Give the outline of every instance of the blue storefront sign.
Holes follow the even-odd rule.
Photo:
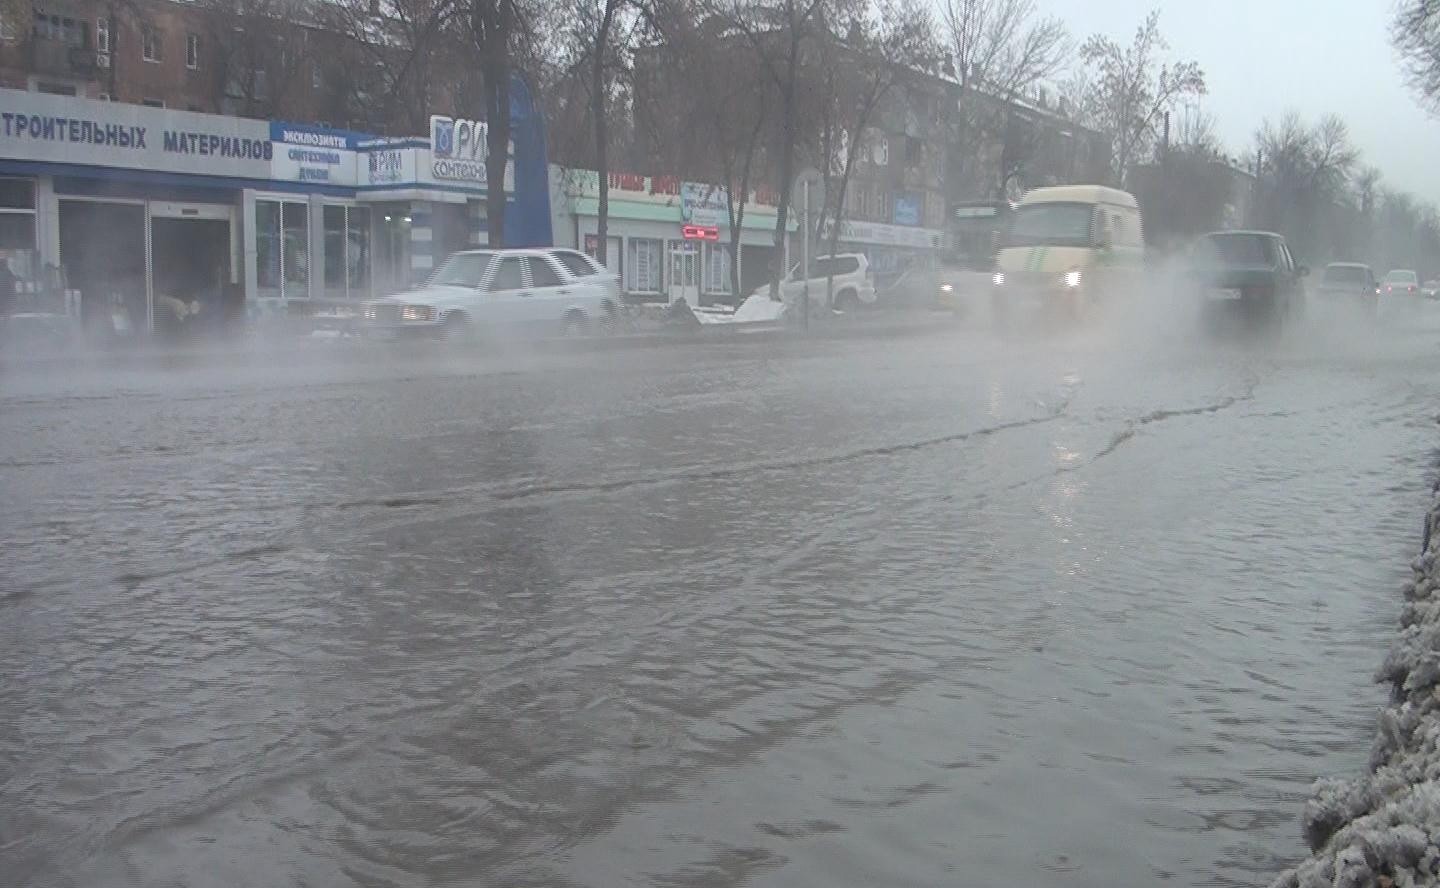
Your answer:
[[[893,223],[899,225],[919,225],[921,221],[920,198],[912,194],[897,194],[894,199],[893,208]]]

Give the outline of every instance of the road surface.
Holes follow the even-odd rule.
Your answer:
[[[245,360],[87,363],[0,376],[0,872],[22,886],[614,886],[1255,885],[1302,855],[1297,813],[1312,779],[1362,769],[1382,691],[1369,682],[1395,621],[1436,463],[1440,317],[1366,331],[1346,327],[1310,330],[1283,343],[1198,340],[1180,323],[994,338],[962,323],[869,337],[486,356],[314,348]]]

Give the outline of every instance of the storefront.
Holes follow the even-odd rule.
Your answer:
[[[773,198],[752,194],[746,203],[741,228],[738,288],[732,278],[729,195],[724,188],[667,177],[609,174],[606,263],[620,277],[625,295],[632,301],[672,302],[682,299],[696,305],[736,301],[766,280],[774,252],[773,237],[777,213]],[[598,255],[598,176],[594,171],[570,170],[557,173],[570,208],[568,241],[592,255]]]
[[[486,244],[484,163],[457,157],[453,142],[433,151],[430,139],[380,139],[360,133],[0,89],[0,255],[19,282],[16,289],[26,309],[77,315],[85,326],[117,333],[190,329],[245,317],[343,312],[362,298],[410,287],[452,251]],[[508,205],[522,222],[542,218],[531,235],[549,237],[550,212],[547,188],[515,190],[507,173]],[[436,118],[431,126],[455,125],[451,118]]]

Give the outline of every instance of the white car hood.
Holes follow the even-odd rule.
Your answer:
[[[476,289],[468,287],[444,285],[423,287],[376,299],[371,301],[375,303],[405,305],[426,305],[442,309],[472,303],[476,296]]]

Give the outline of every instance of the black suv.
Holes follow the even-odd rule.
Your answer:
[[[1258,231],[1221,231],[1204,235],[1195,245],[1192,255],[1192,280],[1202,304],[1202,311],[1211,317],[1224,313],[1236,313],[1255,324],[1277,328],[1297,316],[1303,309],[1304,290],[1302,281],[1309,269],[1295,261],[1283,237],[1277,233]]]

